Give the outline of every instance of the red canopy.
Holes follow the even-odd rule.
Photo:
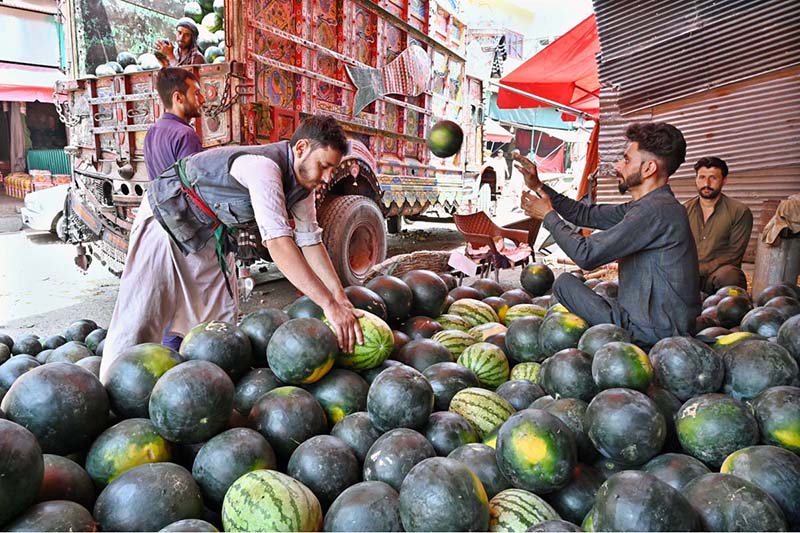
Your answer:
[[[500,80],[501,84],[583,111],[595,117],[599,116],[599,91],[600,87],[595,56],[600,50],[595,15],[593,14],[587,18]],[[550,107],[547,104],[500,87],[496,104],[502,109]]]
[[[0,101],[37,102],[52,102],[55,83],[64,80],[65,76],[56,68],[14,64],[0,62]]]

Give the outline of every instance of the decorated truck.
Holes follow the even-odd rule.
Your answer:
[[[214,63],[192,67],[200,79],[206,101],[202,115],[193,123],[206,149],[228,144],[262,144],[289,138],[304,116],[321,112],[336,117],[349,133],[351,149],[338,168],[331,183],[316,192],[318,218],[324,229],[323,240],[344,283],[359,284],[372,266],[386,259],[387,231],[399,231],[401,217],[418,215],[433,208],[440,214],[451,213],[470,202],[481,163],[481,82],[466,76],[464,53],[465,26],[447,9],[433,0],[250,0],[224,3],[215,2],[225,27],[213,35],[220,41],[202,43],[205,48],[216,46]],[[134,52],[127,59],[152,49],[153,40],[171,35],[176,17],[184,16],[184,5],[165,0],[104,0],[97,2],[75,0],[68,35],[74,50],[73,78],[60,86],[59,114],[68,126],[73,179],[67,207],[69,241],[78,245],[77,265],[86,269],[93,255],[115,274],[122,271],[132,222],[148,183],[143,150],[145,133],[164,111],[155,91],[155,71],[144,53],[136,67],[113,64],[113,59],[123,46]],[[445,118],[461,125],[466,136],[461,149],[454,157],[438,158],[426,148],[425,138],[432,125]],[[103,28],[112,34],[101,38]]]

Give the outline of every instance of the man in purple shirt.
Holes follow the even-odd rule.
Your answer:
[[[198,78],[190,71],[178,68],[164,68],[158,74],[156,86],[165,110],[161,117],[147,132],[144,144],[145,163],[150,181],[154,179],[180,159],[201,151],[202,147],[201,141],[195,129],[189,124],[189,120],[200,116],[200,109],[204,101]]]
[[[191,72],[185,69],[168,67],[161,70],[157,76],[156,87],[165,110],[161,117],[147,132],[144,144],[145,163],[149,179],[153,180],[179,160],[198,152],[202,151],[202,144],[198,134],[188,121],[200,116],[200,108],[204,101],[198,78]],[[161,343],[177,351],[182,340],[180,336],[170,334],[168,328]]]

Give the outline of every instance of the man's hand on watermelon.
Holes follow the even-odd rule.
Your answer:
[[[328,305],[323,306],[324,315],[333,327],[338,339],[340,349],[347,353],[352,353],[356,344],[363,344],[363,334],[357,319],[364,314],[359,310],[354,308],[351,302],[345,298],[343,302],[341,299],[332,300]]]
[[[522,174],[526,185],[530,190],[539,190],[543,185],[538,176],[538,170],[535,164],[528,158],[518,153],[513,153],[513,159],[518,163],[514,165]]]

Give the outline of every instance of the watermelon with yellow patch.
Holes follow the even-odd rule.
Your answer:
[[[538,494],[545,494],[559,489],[568,483],[577,462],[577,453],[575,440],[572,431],[557,417],[539,409],[526,409],[511,416],[501,427],[498,433],[496,451],[498,466],[503,474],[510,480],[515,487],[522,488]]]
[[[775,386],[762,391],[752,402],[752,407],[759,425],[761,435],[764,443],[782,447],[790,451],[800,455],[800,388],[791,386]]]
[[[506,327],[498,322],[490,322],[470,328],[467,332],[481,342],[485,341],[490,337],[499,333],[506,333]]]
[[[545,317],[539,329],[539,338],[540,346],[545,353],[552,354],[567,348],[576,348],[580,339],[583,334],[589,327],[588,323],[582,318],[577,315],[571,313],[553,312],[551,307],[551,312]]]
[[[305,387],[317,400],[326,412],[329,426],[331,427],[349,414],[366,410],[366,402],[369,385],[363,377],[356,373],[349,370],[335,368],[320,380]]]
[[[317,381],[330,371],[339,352],[337,337],[323,321],[315,318],[296,318],[286,322],[276,329],[267,347],[267,357],[269,366],[282,382],[290,384],[309,384]]]
[[[509,366],[508,359],[500,348],[493,344],[485,342],[480,342],[467,347],[458,359],[457,363],[472,371],[475,374],[482,386],[490,389],[494,389],[501,384],[508,380],[509,372]]]
[[[171,462],[172,452],[170,444],[159,434],[151,421],[143,418],[133,418],[121,422],[104,431],[93,443],[86,457],[85,469],[97,486],[101,488],[105,486],[129,469],[146,463]]]

